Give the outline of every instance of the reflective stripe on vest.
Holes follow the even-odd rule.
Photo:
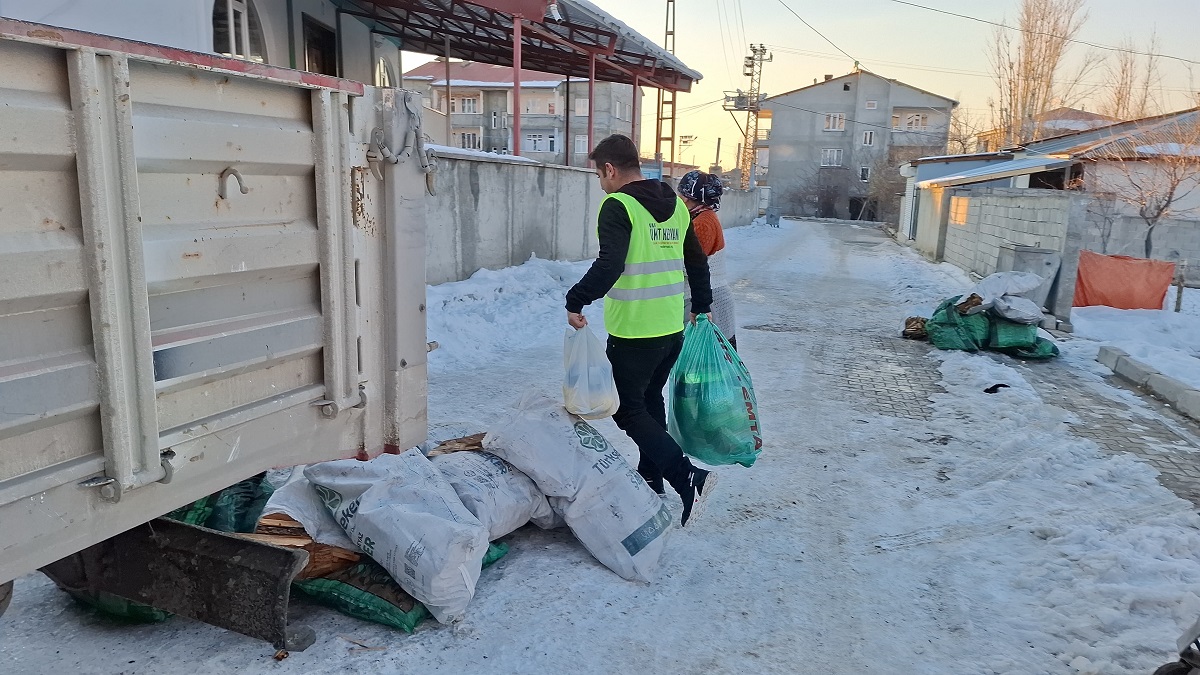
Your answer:
[[[676,211],[665,221],[659,222],[632,196],[622,193],[614,193],[605,198],[620,201],[625,208],[632,226],[629,247],[622,275],[607,295],[605,306],[605,324],[610,335],[625,338],[648,338],[673,334],[682,330],[683,299],[685,286],[683,251],[683,241],[690,224],[690,216],[682,200],[676,198]]]

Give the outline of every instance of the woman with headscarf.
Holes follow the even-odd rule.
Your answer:
[[[708,258],[710,280],[713,296],[712,319],[736,350],[734,299],[725,266],[725,240],[722,227],[715,212],[719,210],[723,186],[719,177],[692,169],[681,178],[677,190],[691,214],[692,226]]]

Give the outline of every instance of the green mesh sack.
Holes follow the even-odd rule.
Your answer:
[[[683,349],[671,372],[668,388],[669,392],[668,431],[686,454],[708,465],[740,464],[749,468],[761,454],[762,442],[756,399],[749,372],[718,327],[702,315],[685,329]]]
[[[326,577],[293,582],[293,587],[317,602],[359,619],[385,625],[411,633],[423,621],[432,616],[424,606],[401,588],[382,566],[371,560],[367,560],[354,566]],[[509,546],[504,543],[491,543],[485,554],[482,566],[489,567],[509,552]]]
[[[211,516],[202,524],[212,529],[224,532],[233,532],[250,533],[254,532],[258,521],[267,502],[273,491],[271,484],[266,481],[264,472],[224,489],[210,496],[211,504]]]
[[[109,593],[102,591],[87,591],[63,588],[75,601],[109,618],[128,623],[159,623],[165,621],[171,617],[171,613]]]
[[[1049,340],[1042,338],[1037,338],[1035,345],[1028,347],[1016,347],[1003,350],[1007,355],[1023,360],[1044,360],[1056,357],[1060,354],[1059,350],[1055,343]]]
[[[1033,348],[1038,340],[1038,326],[1017,323],[998,317],[992,317],[987,348],[1000,350],[1011,348]]]

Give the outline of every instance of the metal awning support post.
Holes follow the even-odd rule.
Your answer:
[[[453,146],[452,135],[452,122],[451,118],[452,106],[452,100],[450,54],[450,38],[446,34],[444,55],[445,61],[445,101],[446,105],[445,116],[446,137],[445,140],[446,145]]]
[[[631,139],[640,147],[637,130],[638,128],[639,115],[638,96],[640,79],[636,74],[633,79],[632,99],[631,108]]]
[[[565,81],[563,110],[564,116],[564,136],[565,166],[571,166],[572,162],[573,140],[570,131],[570,124],[572,111],[571,107],[570,88],[570,77],[568,74]]]
[[[594,53],[589,53],[589,71],[588,94],[588,145],[589,151],[595,147],[594,132],[595,92],[595,71],[596,57]]]
[[[513,156],[521,156],[521,107],[520,98],[521,86],[522,40],[521,36],[523,19],[520,15],[513,15],[513,104],[514,108],[513,119]]]

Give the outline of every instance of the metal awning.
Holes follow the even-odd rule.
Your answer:
[[[1037,156],[1020,158],[1005,162],[1000,162],[970,170],[919,182],[916,186],[921,189],[936,187],[945,187],[986,182],[1070,166],[1075,162],[1069,158]]]
[[[449,57],[511,67],[514,61],[514,24],[519,21],[521,68],[588,79],[593,62],[596,81],[635,83],[676,91],[688,91],[703,75],[683,64],[679,59],[587,0],[344,0],[336,2],[343,11],[373,24],[376,32],[399,39],[404,50],[443,56],[449,40]]]

